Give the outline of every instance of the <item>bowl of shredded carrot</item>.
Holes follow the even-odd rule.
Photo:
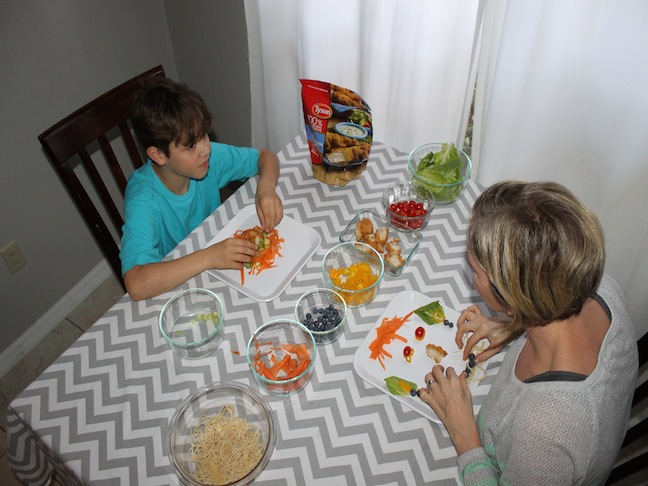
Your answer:
[[[309,329],[299,322],[289,319],[277,319],[266,323],[259,327],[250,338],[247,348],[247,361],[256,382],[262,390],[273,396],[284,397],[298,392],[306,386],[312,377],[317,352],[315,340]]]
[[[180,292],[172,297],[164,306],[159,316],[159,324],[160,332],[170,348],[178,357],[185,359],[198,359],[206,357],[214,353],[222,341],[224,334],[224,328],[225,310],[222,302],[218,295],[208,289],[192,288]]]
[[[325,256],[322,263],[323,278],[326,286],[340,294],[350,308],[360,307],[373,301],[378,293],[385,269],[383,257],[372,247],[366,243],[348,241],[337,245],[330,249]]]
[[[167,438],[167,443],[171,465],[181,484],[193,486],[210,485],[241,485],[250,483],[262,472],[269,462],[275,448],[277,438],[275,417],[267,401],[251,387],[240,383],[228,382],[208,383],[199,388],[180,403],[170,421]]]

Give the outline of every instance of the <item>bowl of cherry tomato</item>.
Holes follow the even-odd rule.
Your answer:
[[[429,216],[435,205],[435,199],[431,192],[428,191],[425,186],[414,181],[402,181],[389,186],[384,192],[382,198],[382,202],[386,212],[386,216],[392,226],[404,230],[421,230],[427,227]]]

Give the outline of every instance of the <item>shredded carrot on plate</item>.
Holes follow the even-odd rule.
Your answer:
[[[407,339],[396,333],[402,326],[415,313],[413,311],[403,317],[394,316],[392,319],[385,317],[380,326],[376,328],[377,336],[371,343],[369,346],[371,353],[370,358],[379,361],[383,369],[386,369],[383,360],[386,357],[392,358],[392,355],[384,349],[384,346],[389,345],[395,338],[407,343]]]
[[[253,242],[257,247],[258,255],[253,258],[250,262],[245,264],[243,269],[241,269],[241,285],[244,285],[245,270],[247,269],[250,275],[257,275],[264,270],[275,267],[275,257],[282,257],[280,250],[284,239],[279,237],[278,230],[274,229],[270,232],[265,232],[259,225],[246,230],[239,230],[235,232],[234,238],[244,239]]]

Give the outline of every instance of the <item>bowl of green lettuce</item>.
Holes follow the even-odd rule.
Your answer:
[[[425,186],[434,196],[436,204],[448,204],[457,200],[462,194],[466,184],[470,178],[472,170],[472,164],[468,155],[461,150],[456,148],[453,143],[426,143],[415,148],[410,154],[408,160],[408,165],[411,176],[413,182]]]

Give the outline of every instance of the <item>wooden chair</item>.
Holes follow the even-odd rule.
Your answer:
[[[642,419],[627,431],[621,450],[618,461],[611,473],[606,484],[648,484],[648,379],[636,388],[633,398],[632,406],[633,416],[638,413]],[[639,369],[648,362],[648,332],[638,340],[639,362]]]
[[[120,192],[123,201],[127,178],[111,144],[121,137],[134,169],[140,167],[145,159],[136,144],[129,125],[132,100],[136,91],[146,80],[155,76],[165,77],[163,66],[158,66],[122,84],[87,104],[62,120],[38,136],[40,142],[52,165],[69,191],[71,196],[91,230],[115,274],[123,285],[119,253],[119,242],[122,232],[123,218],[117,206],[116,201],[101,175],[100,166],[95,164],[92,157],[98,158],[97,144]],[[82,164],[91,183],[115,231],[112,234],[74,169]]]

